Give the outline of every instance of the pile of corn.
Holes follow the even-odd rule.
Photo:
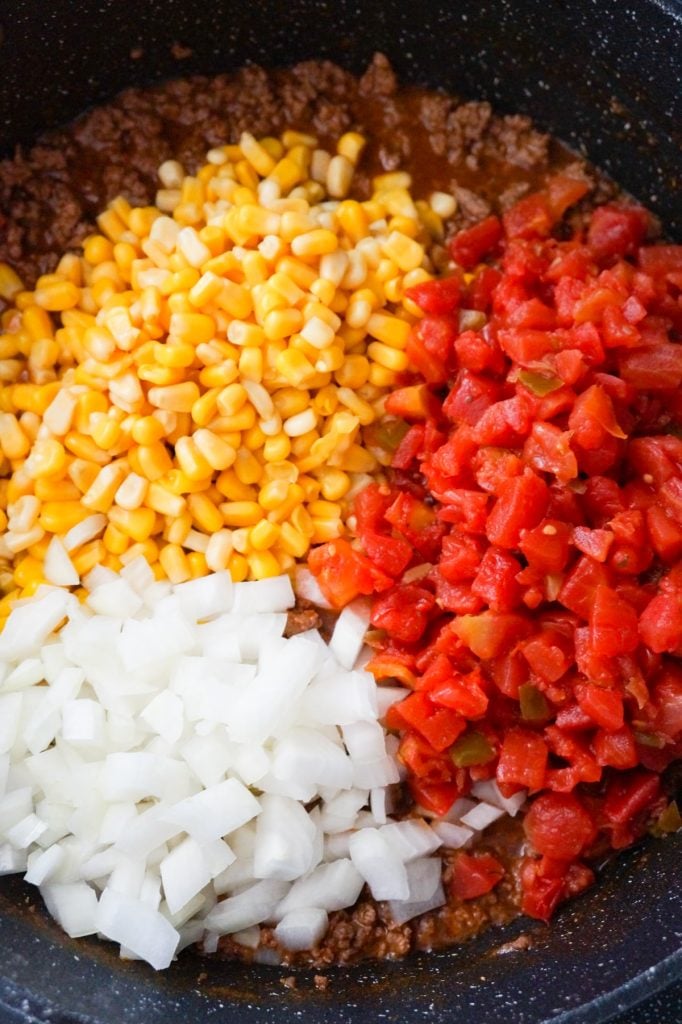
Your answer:
[[[429,246],[442,235],[442,216],[453,212],[454,200],[439,193],[429,203],[412,201],[405,173],[376,177],[370,201],[346,199],[365,140],[354,132],[340,138],[335,155],[317,147],[316,139],[289,131],[279,139],[243,135],[239,144],[209,151],[207,164],[191,177],[175,160],[162,164],[155,207],[134,208],[118,197],[98,219],[99,233],[86,239],[82,253],[64,255],[55,273],[40,277],[34,291],[25,290],[8,266],[0,266],[0,293],[10,304],[0,321],[0,580],[9,600],[32,594],[44,580],[44,558],[53,537],[79,577],[99,563],[117,570],[141,553],[173,583],[227,568],[236,581],[265,578],[287,570],[314,545],[342,535],[347,499],[379,464],[363,443],[363,429],[381,415],[383,399],[407,364],[406,339],[419,309],[403,297],[405,287],[430,278]]]

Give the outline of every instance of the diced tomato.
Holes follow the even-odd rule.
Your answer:
[[[631,207],[602,206],[596,208],[593,212],[588,230],[587,243],[597,258],[601,260],[633,254],[644,238],[649,222],[649,215],[640,207]]]
[[[579,857],[595,841],[597,829],[591,816],[585,807],[575,795],[570,793],[547,793],[539,796],[534,800],[524,820],[524,832],[537,852],[557,860],[570,861]]]
[[[450,251],[452,258],[466,270],[471,270],[483,257],[494,249],[502,238],[502,226],[497,216],[491,216],[471,227],[461,230],[456,234],[450,243]]]
[[[632,730],[625,725],[614,731],[608,731],[604,729],[599,729],[594,736],[593,745],[594,753],[598,764],[615,768],[619,770],[626,770],[635,767],[638,763],[638,754]]]
[[[611,531],[602,529],[593,529],[583,526],[577,526],[573,528],[572,540],[577,549],[597,562],[605,562],[615,535]]]
[[[512,611],[520,602],[521,590],[516,578],[521,569],[521,564],[509,553],[493,547],[489,547],[482,559],[476,575],[472,583],[472,591],[484,600],[492,610],[504,612]]]
[[[411,794],[416,804],[439,816],[446,815],[459,795],[460,791],[456,783],[434,783],[426,780],[410,779],[409,786]]]
[[[518,548],[522,529],[531,529],[538,524],[545,514],[549,500],[548,486],[534,473],[528,469],[523,475],[510,480],[500,488],[499,496],[488,518],[486,526],[486,534],[491,543],[504,548]]]
[[[409,544],[403,539],[376,533],[369,531],[364,531],[362,538],[362,542],[365,554],[373,562],[385,573],[395,579],[401,575],[411,560],[413,552]]]
[[[626,351],[619,359],[619,367],[624,380],[640,390],[658,391],[679,388],[682,381],[682,344],[665,342],[660,344]]]
[[[380,629],[384,629],[394,638],[404,643],[415,643],[421,638],[427,626],[435,601],[434,595],[423,587],[408,583],[394,587],[376,599],[372,607],[371,618],[372,625]]]
[[[523,453],[526,462],[537,471],[551,473],[561,482],[567,482],[574,479],[578,474],[578,463],[575,455],[570,446],[571,432],[562,430],[553,424],[542,422],[535,422],[530,433],[524,444]]]
[[[441,316],[454,313],[459,307],[462,290],[462,280],[459,274],[423,282],[405,289],[405,295],[419,306],[424,313]]]
[[[498,331],[497,337],[502,350],[515,362],[522,366],[531,366],[557,347],[551,333],[545,330],[519,329],[502,329]]]
[[[682,644],[682,598],[674,594],[666,594],[658,593],[649,603],[639,619],[639,631],[644,643],[655,652],[660,653],[667,652],[674,653]]]
[[[564,880],[560,877],[545,877],[539,874],[539,862],[528,857],[522,870],[522,909],[523,913],[535,919],[549,921],[561,900],[564,893]]]
[[[531,566],[547,572],[556,573],[564,569],[568,560],[569,552],[569,539],[571,535],[570,527],[565,523],[559,520],[543,519],[536,527],[522,532],[519,541],[519,548]]]
[[[362,534],[367,530],[374,532],[382,532],[388,529],[389,525],[384,518],[387,511],[395,499],[395,495],[386,487],[381,488],[378,484],[372,483],[360,490],[354,499],[353,510],[356,518],[358,534]]]
[[[566,672],[570,665],[570,660],[565,650],[559,642],[559,638],[555,631],[549,630],[544,630],[523,644],[522,649],[525,658],[536,677],[547,683],[557,682]]]
[[[659,278],[668,274],[682,271],[682,245],[657,245],[650,247],[644,247],[639,250],[638,257],[639,265],[646,274]]]
[[[653,804],[659,795],[661,790],[660,778],[653,773],[639,770],[630,772],[626,775],[613,777],[609,785],[604,806],[604,812],[608,820],[616,824],[626,824]]]
[[[430,418],[435,418],[439,411],[439,404],[436,398],[424,383],[397,389],[387,396],[385,408],[388,413],[409,420],[421,421]]]
[[[504,358],[498,344],[485,332],[478,332],[471,330],[466,330],[455,339],[455,350],[460,367],[476,373],[494,372],[499,373],[504,370]]]
[[[503,741],[496,773],[497,782],[504,786],[527,789],[532,793],[542,788],[545,781],[548,753],[547,746],[541,734],[527,729],[513,728],[508,731]]]
[[[503,216],[503,221],[505,233],[508,238],[525,238],[546,237],[549,233],[554,222],[553,216],[548,199],[543,193],[535,193],[521,199],[510,208]]]
[[[430,699],[437,705],[453,709],[466,718],[472,720],[482,717],[486,712],[488,705],[488,698],[482,688],[480,678],[480,672],[475,671],[466,676],[454,677],[437,683],[428,690]]]
[[[443,413],[454,423],[465,423],[475,427],[483,414],[501,397],[501,386],[496,382],[484,376],[475,374],[468,370],[462,370],[458,375],[456,382],[443,404]]]
[[[590,191],[590,186],[587,181],[571,177],[564,174],[555,174],[547,181],[547,200],[554,220],[558,221],[570,206],[574,205]]]
[[[603,445],[606,435],[622,439],[626,437],[616,419],[612,401],[603,389],[597,385],[593,385],[577,398],[569,419],[568,424],[576,441],[581,447],[589,450]]]
[[[615,732],[622,728],[624,720],[623,698],[619,693],[612,689],[601,687],[591,683],[579,684],[576,688],[576,693],[580,707],[593,721],[597,725],[610,732]]]
[[[432,384],[446,383],[449,375],[449,366],[454,354],[454,344],[458,332],[452,320],[444,317],[426,316],[413,327],[408,337],[406,348],[406,354],[411,363],[423,376],[427,383]]]
[[[578,561],[564,583],[558,596],[558,601],[585,620],[589,619],[596,591],[599,586],[608,586],[610,582],[610,577],[607,571],[601,564],[586,556],[582,556]]]
[[[368,595],[378,591],[386,590],[394,582],[369,560],[352,548],[348,542],[341,538],[327,543],[311,550],[308,557],[308,565],[315,576],[325,596],[335,608],[342,608],[360,594]]]
[[[411,694],[398,704],[392,707],[393,715],[399,717],[426,740],[436,752],[441,752],[450,746],[466,728],[466,722],[459,714],[449,708],[435,705],[428,694],[422,691],[418,691]]]
[[[474,899],[491,891],[504,876],[504,868],[500,862],[490,854],[480,853],[472,855],[459,851],[452,862],[450,881],[450,890],[453,897],[459,900],[465,900]]]
[[[595,652],[606,657],[610,657],[635,650],[639,642],[637,613],[629,603],[621,598],[614,589],[600,584],[594,591],[590,613],[590,644]]]
[[[423,502],[403,490],[394,499],[384,514],[385,519],[399,531],[424,557],[428,558],[438,550],[442,537],[446,531],[442,524],[438,522],[434,510]]]

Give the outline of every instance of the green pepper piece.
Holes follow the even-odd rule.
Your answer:
[[[522,718],[527,721],[541,721],[549,718],[549,709],[547,701],[543,694],[531,683],[526,683],[519,686],[519,699]]]
[[[676,801],[672,800],[663,811],[653,826],[651,830],[655,835],[661,835],[673,833],[682,828],[682,817]]]
[[[518,375],[518,379],[536,396],[543,397],[563,386],[563,381],[554,375],[546,376],[543,374],[535,371],[521,370]]]
[[[464,768],[489,762],[496,755],[490,743],[484,735],[475,731],[470,731],[456,741],[449,751],[455,765],[459,768]]]

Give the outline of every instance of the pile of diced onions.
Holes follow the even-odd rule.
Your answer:
[[[262,923],[272,925],[282,949],[309,950],[323,939],[331,912],[354,905],[365,883],[376,900],[386,900],[397,924],[444,903],[439,846],[463,846],[501,814],[517,812],[523,795],[505,801],[493,783],[480,784],[475,800],[459,801],[445,820],[391,819],[391,787],[400,777],[392,739],[379,724],[384,711],[405,691],[378,686],[361,667],[367,611],[356,604],[342,612],[329,645],[313,630],[285,639],[282,634],[295,597],[288,576],[234,585],[226,572],[175,585],[158,580],[140,557],[118,574],[99,566],[84,581],[87,593],[83,602],[65,586],[41,586],[35,596],[16,604],[0,637],[0,874],[19,872],[39,888],[51,914],[71,937],[98,934],[121,945],[122,956],[147,960],[156,970],[168,966],[181,948],[196,943],[213,952],[223,934],[257,951]]]

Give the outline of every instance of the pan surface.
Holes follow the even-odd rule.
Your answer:
[[[680,158],[682,150],[682,6],[675,0],[571,0],[485,0],[459,3],[329,0],[241,4],[221,0],[199,7],[181,0],[6,0],[0,9],[0,150],[6,151],[126,86],[185,74],[226,70],[251,61],[277,66],[312,57],[329,57],[358,72],[378,49],[386,52],[403,80],[490,100],[499,110],[525,113],[589,157],[660,214],[671,237],[682,237]],[[0,884],[0,1020],[76,1022],[83,1024],[199,1024],[210,1021],[262,1024],[280,1019],[323,1024],[426,1021],[486,1024],[504,1017],[510,1024],[598,1024],[682,976],[682,899],[678,885],[682,835],[628,852],[607,870],[601,884],[565,908],[550,928],[523,919],[450,952],[329,972],[327,992],[316,989],[312,973],[298,975],[295,990],[285,989],[279,969],[210,963],[188,954],[165,975],[156,975],[143,965],[119,963],[111,945],[66,939],[48,919],[29,888],[9,877]],[[531,937],[530,949],[500,954],[496,949],[523,933]],[[189,51],[180,62],[170,51],[175,42]]]

